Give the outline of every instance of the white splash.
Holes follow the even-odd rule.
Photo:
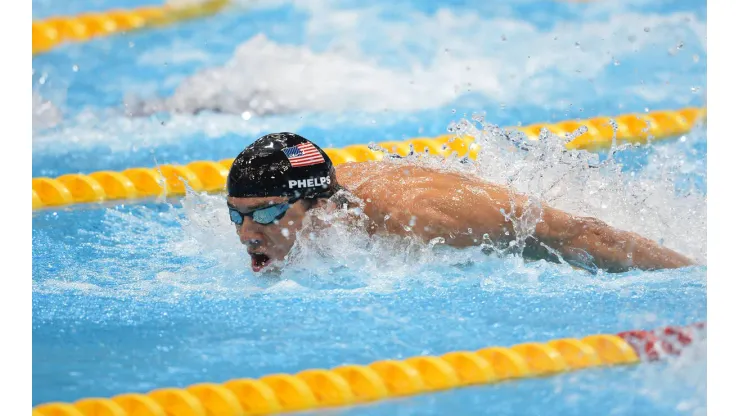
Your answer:
[[[517,147],[515,138],[476,116],[474,121],[464,119],[450,127],[452,131],[475,136],[481,147],[476,163],[461,163],[454,159],[441,160],[421,154],[402,160],[389,160],[388,163],[415,163],[477,175],[490,182],[505,185],[572,214],[597,217],[612,226],[643,235],[704,263],[706,259],[706,194],[702,192],[679,193],[674,189],[680,175],[705,173],[706,166],[690,158],[692,142],[704,140],[702,128],[684,138],[653,150],[647,167],[633,175],[625,173],[613,158],[600,162],[597,155],[583,151],[567,151],[561,139],[544,134],[539,140],[526,142],[526,150]],[[678,273],[669,271],[618,279],[594,277],[584,272],[574,272],[569,266],[543,262],[527,262],[519,257],[497,253],[487,256],[481,246],[459,251],[440,244],[424,244],[410,237],[369,236],[363,230],[364,216],[359,212],[314,210],[312,219],[331,223],[332,227],[299,233],[282,275],[283,280],[291,280],[304,287],[321,289],[387,291],[409,284],[438,285],[469,279],[485,291],[515,286],[534,294],[577,290],[620,291],[675,279],[687,279],[705,284],[705,271]],[[248,268],[248,258],[229,219],[223,195],[208,195],[189,192],[180,206],[169,207],[164,212],[141,206],[128,213],[109,210],[102,230],[92,232],[98,235],[102,250],[114,261],[99,261],[93,274],[110,269],[130,268],[131,290],[143,293],[160,290],[164,284],[169,290],[243,294],[272,287],[279,281],[254,276]],[[122,253],[143,259],[128,261],[120,258]],[[555,275],[557,284],[549,285]]]
[[[482,147],[477,164],[466,164],[419,155],[403,161],[395,160],[387,163],[417,163],[445,170],[450,169],[480,176],[493,183],[504,184],[572,214],[597,217],[615,227],[644,235],[693,258],[701,263],[706,262],[706,195],[699,192],[685,194],[677,193],[674,188],[678,175],[687,171],[679,167],[689,163],[678,142],[655,151],[647,168],[634,176],[624,173],[612,158],[600,163],[595,155],[582,151],[567,151],[560,139],[544,136],[542,140],[530,143],[527,151],[516,150],[509,139],[493,126],[484,122],[479,129],[465,120],[453,128],[476,136]],[[610,291],[622,291],[626,288],[677,279],[695,280],[704,273],[700,270],[686,274],[666,271],[615,280],[608,276],[595,278],[584,273],[574,273],[570,266],[553,264],[542,261],[531,263],[516,257],[484,254],[479,247],[466,250],[451,249],[441,244],[424,244],[409,237],[369,236],[363,231],[365,218],[361,212],[341,210],[332,211],[314,210],[312,220],[333,224],[329,228],[306,229],[298,234],[295,247],[286,262],[283,277],[310,286],[345,288],[349,290],[359,287],[375,290],[389,290],[407,282],[416,282],[419,275],[429,284],[437,284],[450,279],[451,269],[485,263],[486,272],[472,273],[484,288],[522,285],[536,292],[544,275],[559,275],[558,287],[560,291],[587,287]],[[188,195],[184,201],[183,212],[187,218],[183,230],[187,237],[175,245],[180,254],[204,255],[230,267],[241,268],[242,252],[226,216],[221,197]],[[698,132],[688,140],[701,140]]]
[[[319,47],[278,44],[259,34],[240,45],[228,63],[201,71],[182,82],[170,98],[146,101],[129,100],[127,107],[132,114],[148,114],[161,111],[194,113],[209,110],[238,114],[248,111],[257,115],[283,113],[359,110],[368,112],[420,110],[441,107],[469,93],[479,94],[494,102],[545,105],[565,95],[577,103],[579,98],[569,86],[578,85],[591,90],[587,80],[598,76],[615,62],[616,56],[621,60],[645,56],[657,48],[674,44],[677,37],[706,52],[706,25],[688,13],[676,13],[664,16],[629,13],[612,15],[605,21],[556,23],[550,30],[543,30],[526,21],[498,18],[485,18],[473,13],[441,9],[431,16],[412,14],[402,23],[382,18],[378,7],[351,11],[328,9],[313,13],[307,25],[308,40]],[[636,89],[648,102],[669,97],[692,99],[690,77],[672,76],[670,84],[631,83],[619,87]],[[411,48],[420,48],[413,40],[421,35],[425,41],[420,53],[411,54]],[[590,95],[603,96],[615,95],[610,89],[598,88]],[[649,34],[634,25],[635,20],[652,28]],[[399,42],[382,42],[381,48],[375,45],[380,39],[395,39]],[[505,34],[505,39],[491,35],[493,29]]]
[[[614,63],[651,54],[655,47],[675,47],[677,37],[686,44],[672,59],[678,60],[697,49],[706,52],[706,24],[686,12],[658,15],[639,13],[628,8],[591,21],[557,22],[547,29],[509,17],[484,17],[472,12],[441,9],[433,14],[411,13],[401,22],[387,18],[380,6],[349,10],[327,2],[305,1],[294,5],[307,11],[306,46],[279,44],[260,34],[240,44],[227,64],[211,67],[183,81],[172,97],[141,103],[137,111],[145,113],[160,109],[189,113],[206,108],[235,114],[174,114],[166,117],[127,118],[116,112],[101,114],[84,112],[71,124],[34,136],[34,150],[61,149],[60,142],[105,145],[117,151],[178,141],[186,135],[202,134],[209,140],[230,133],[249,135],[268,130],[297,130],[306,121],[291,114],[265,116],[277,113],[320,113],[310,119],[313,126],[329,130],[339,125],[371,123],[372,117],[345,116],[346,111],[403,113],[443,106],[469,92],[484,95],[484,102],[534,104],[550,107],[566,96],[571,101],[624,97],[624,91],[642,92],[647,101],[665,98],[664,90],[680,99],[682,88],[690,95],[698,80],[674,75],[669,85],[624,84],[615,89],[605,85],[580,91],[577,86],[599,76]],[[684,148],[674,144],[653,151],[647,168],[634,177],[621,171],[613,160],[598,165],[591,153],[565,151],[561,141],[546,137],[526,151],[501,151],[512,146],[492,125],[463,121],[454,130],[477,136],[482,148],[478,165],[436,165],[471,172],[493,182],[506,184],[571,213],[597,217],[616,227],[642,234],[703,262],[706,258],[706,196],[699,192],[680,196],[673,190],[679,173],[706,168],[692,161]],[[334,285],[350,287],[359,281],[341,282],[347,274],[331,268],[345,268],[355,275],[369,276],[362,284],[389,278],[391,282],[411,279],[423,269],[426,279],[436,272],[427,266],[497,261],[474,250],[451,252],[412,241],[370,238],[339,226],[325,232],[300,236],[294,258],[303,268],[289,268],[287,276],[297,276],[306,270],[335,279]],[[154,227],[146,232],[160,237],[152,246],[177,258],[195,259],[199,267],[179,267],[181,274],[193,277],[242,273],[249,275],[243,249],[239,244],[219,196],[187,195],[181,208],[172,208],[183,219],[178,228]],[[128,239],[135,221],[161,221],[155,213],[144,209],[132,217],[111,211],[111,226]],[[568,272],[553,265],[521,264],[514,267],[524,280],[537,281],[543,274]],[[176,43],[175,55],[182,53],[184,61],[209,59],[201,44]],[[155,52],[141,56],[139,65],[159,65]],[[158,270],[171,260],[155,255],[148,271]],[[136,240],[126,242],[138,250],[153,248]],[[701,132],[687,136],[687,143],[702,139]],[[312,248],[324,254],[319,258],[310,258]],[[217,286],[230,284],[215,278],[210,282]],[[164,274],[161,281],[173,281],[171,274]],[[263,7],[271,7],[282,2],[269,2]]]
[[[692,72],[680,73],[671,69],[704,68],[705,62],[691,57],[706,56],[706,24],[691,13],[683,12],[655,15],[613,5],[617,13],[595,13],[584,21],[557,21],[549,28],[511,17],[485,17],[471,11],[441,9],[432,14],[411,11],[404,15],[404,22],[389,18],[383,6],[348,9],[334,2],[302,1],[291,5],[306,13],[304,43],[299,46],[277,42],[262,33],[245,40],[224,65],[221,54],[207,50],[201,42],[178,39],[165,46],[148,48],[137,60],[140,67],[159,66],[167,62],[197,62],[202,69],[195,74],[173,73],[161,82],[176,88],[172,96],[149,99],[132,97],[132,92],[152,91],[151,83],[126,83],[121,92],[126,96],[124,109],[87,110],[77,114],[52,131],[34,132],[34,151],[60,152],[59,142],[71,143],[78,147],[103,146],[122,151],[174,142],[187,135],[212,139],[232,133],[249,136],[270,130],[297,130],[307,124],[319,128],[391,124],[412,112],[441,108],[460,101],[469,106],[502,105],[534,105],[552,108],[580,107],[597,100],[609,100],[618,104],[627,97],[639,96],[648,104],[666,100],[684,105],[696,97],[696,87],[706,81]],[[659,73],[652,70],[639,80],[628,77],[615,84],[603,77],[614,61],[654,61],[656,51],[666,51],[658,63],[671,59],[672,65]],[[269,8],[285,4],[281,2],[245,2],[247,6]],[[667,52],[679,39],[686,45],[673,56]],[[126,117],[125,112],[152,117]],[[64,101],[51,100],[63,108]],[[154,114],[162,109],[170,115]],[[586,10],[604,7],[587,5]],[[512,16],[503,11],[497,16]]]
[[[337,53],[317,54],[304,47],[281,45],[271,42],[263,35],[258,35],[241,45],[236,51],[233,59],[222,68],[211,68],[191,77],[179,86],[173,96],[164,101],[143,102],[141,108],[137,108],[135,103],[128,104],[128,110],[135,114],[147,114],[165,110],[188,113],[209,110],[238,114],[248,111],[258,115],[307,111],[341,111],[347,109],[360,109],[374,112],[386,110],[411,110],[419,108],[418,98],[428,92],[428,81],[415,85],[414,80],[419,74],[400,74],[389,69],[379,68],[370,62],[356,61]],[[433,105],[448,101],[455,96],[451,90],[434,99]]]
[[[631,374],[632,383],[628,389],[637,390],[639,394],[657,403],[665,403],[673,407],[677,414],[683,414],[696,416],[707,415],[707,340],[706,335],[695,338],[689,346],[683,348],[680,355],[665,357],[663,363],[642,365]]]
[[[565,148],[565,141],[550,134],[542,134],[539,141],[526,141],[527,150],[517,150],[517,134],[503,134],[501,129],[479,118],[479,124],[465,120],[450,127],[453,131],[474,136],[482,146],[475,169],[475,173],[494,183],[507,185],[520,192],[543,201],[551,206],[576,215],[596,217],[619,229],[635,232],[691,257],[701,263],[706,262],[707,215],[706,194],[699,189],[690,189],[678,194],[676,184],[681,174],[692,173],[706,176],[706,168],[701,160],[692,160],[688,149],[691,143],[705,140],[705,130],[698,128],[690,135],[677,142],[656,148],[651,153],[648,165],[639,172],[626,173],[613,157],[600,162],[598,156],[587,151],[570,151]]]
[[[43,98],[36,90],[32,94],[32,124],[34,132],[40,130],[56,126],[63,120],[63,116],[61,110],[50,100]]]

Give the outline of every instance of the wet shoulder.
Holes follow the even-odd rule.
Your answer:
[[[455,173],[441,171],[426,167],[379,161],[348,163],[336,166],[337,179],[342,186],[351,191],[376,191],[392,192],[392,188],[402,187],[407,190],[417,187],[427,187],[433,183],[440,185],[448,183],[459,183],[470,179]]]
[[[337,178],[340,184],[346,188],[352,190],[364,185],[381,180],[387,180],[395,175],[394,166],[382,162],[372,161],[367,162],[346,163],[335,166]]]

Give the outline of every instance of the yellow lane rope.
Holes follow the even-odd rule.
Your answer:
[[[197,161],[182,165],[162,165],[156,168],[130,168],[121,172],[101,171],[88,174],[67,174],[56,178],[40,177],[32,179],[33,209],[83,203],[91,203],[112,200],[132,200],[183,195],[186,190],[186,184],[195,191],[218,192],[224,189],[227,173],[234,159],[226,159],[219,161]],[[706,109],[685,108],[673,111],[659,111],[643,114],[628,114],[615,117],[598,117],[579,121],[569,120],[551,124],[540,123],[528,126],[510,128],[522,131],[531,139],[537,140],[542,129],[546,129],[555,134],[564,137],[583,127],[586,132],[568,141],[566,148],[594,151],[609,148],[614,141],[617,145],[625,143],[646,143],[649,137],[656,141],[688,133],[696,123],[706,118]],[[474,160],[477,156],[478,146],[472,137],[456,137],[452,135],[444,135],[435,138],[425,137],[415,138],[404,141],[382,142],[377,145],[385,151],[405,156],[412,150],[447,157],[453,155],[459,157],[466,156]],[[385,155],[384,151],[374,150],[366,145],[351,145],[340,149],[330,148],[324,149],[334,164],[382,159]]]
[[[55,47],[66,42],[78,42],[122,32],[167,25],[182,21],[211,15],[219,11],[228,4],[230,0],[206,0],[206,1],[178,6],[167,5],[142,7],[129,10],[118,9],[109,11],[85,13],[74,16],[57,16],[32,22],[32,55],[49,51]]]
[[[475,385],[491,384],[516,379],[552,376],[560,373],[590,368],[633,364],[661,359],[669,355],[677,355],[705,331],[705,323],[698,323],[683,327],[668,327],[652,331],[626,331],[616,335],[600,334],[577,338],[558,339],[547,342],[529,342],[508,347],[489,347],[474,351],[456,351],[437,356],[418,356],[400,360],[380,360],[367,365],[344,365],[331,369],[308,369],[293,375],[284,373],[268,375],[255,379],[236,379],[221,383],[201,383],[182,388],[162,388],[144,394],[127,393],[108,398],[85,398],[72,403],[53,402],[35,406],[34,414],[49,416],[135,415],[232,416],[279,413],[358,404]]]

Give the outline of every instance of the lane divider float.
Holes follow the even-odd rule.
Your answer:
[[[182,165],[162,165],[156,168],[130,168],[121,172],[101,171],[88,174],[67,174],[56,178],[42,177],[32,179],[33,199],[33,209],[83,203],[90,203],[114,200],[132,200],[183,195],[186,191],[186,184],[195,191],[222,192],[233,158],[217,161],[197,161]],[[513,128],[521,131],[533,140],[537,140],[542,128],[563,137],[584,126],[585,132],[567,143],[567,148],[592,151],[611,147],[613,139],[617,144],[630,143],[646,143],[649,137],[653,140],[660,140],[688,133],[697,122],[706,118],[706,109],[685,108],[673,111],[659,111],[643,114],[627,114],[611,118],[601,117],[579,121],[569,120],[551,124],[538,124]],[[465,157],[476,160],[479,148],[472,136],[443,135],[436,137],[420,137],[402,141],[381,142],[372,148],[368,145],[352,145],[342,148],[330,148],[324,149],[334,164],[380,160],[390,153],[406,156],[413,152],[448,157]]]
[[[200,2],[190,2],[179,6],[167,5],[142,7],[128,10],[119,9],[107,11],[85,13],[74,16],[56,16],[32,22],[32,51],[33,55],[46,52],[66,42],[78,42],[118,33],[163,26],[191,19],[203,17],[214,14],[222,9],[228,4],[230,0],[207,0]]]
[[[160,388],[144,394],[127,393],[108,398],[85,398],[72,403],[55,402],[38,405],[33,410],[35,416],[78,416],[109,415],[122,416],[167,415],[200,416],[212,415],[235,416],[279,413],[358,404],[475,385],[490,384],[521,378],[543,377],[583,369],[650,362],[677,355],[697,340],[706,338],[706,323],[697,323],[683,327],[672,326],[650,331],[643,330],[622,332],[616,335],[604,334],[591,335],[580,339],[570,338],[519,344],[509,348],[489,347],[474,351],[449,352],[440,356],[420,356],[399,360],[380,360],[367,365],[344,365],[331,369],[308,369],[295,374],[273,374],[254,379],[234,379],[221,384],[201,383],[182,388]]]

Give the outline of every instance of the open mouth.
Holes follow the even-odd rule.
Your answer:
[[[268,265],[270,261],[270,257],[265,254],[261,253],[250,253],[251,258],[252,262],[252,268],[254,272],[258,272]]]

